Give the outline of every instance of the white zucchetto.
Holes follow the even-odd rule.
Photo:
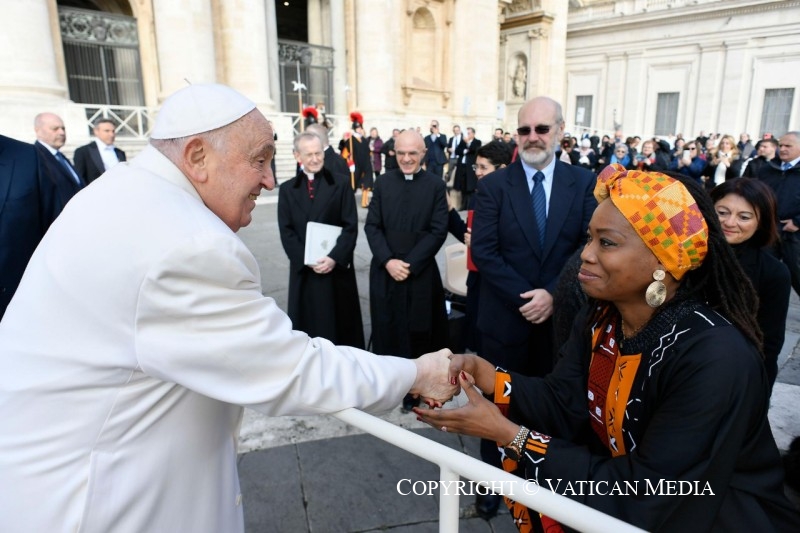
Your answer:
[[[159,110],[150,138],[155,139],[175,139],[203,133],[231,124],[257,107],[255,103],[230,87],[219,84],[193,84],[179,90],[168,97]]]

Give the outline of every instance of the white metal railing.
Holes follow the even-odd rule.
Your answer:
[[[587,533],[599,532],[634,533],[644,531],[636,527],[532,483],[445,446],[356,409],[347,409],[331,415],[342,421],[439,466],[440,470],[440,482],[451,484],[444,487],[455,487],[461,476],[487,487],[502,487],[504,495],[565,525]],[[440,510],[439,523],[439,533],[451,533],[459,531],[459,495],[457,490],[443,490],[439,489]]]
[[[147,141],[157,113],[156,109],[143,106],[128,106],[93,104],[79,104],[86,110],[87,124],[91,129],[98,118],[109,118],[117,122],[116,131],[117,135],[126,139],[134,140]]]

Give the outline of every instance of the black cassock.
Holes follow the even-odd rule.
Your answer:
[[[278,222],[282,244],[290,262],[290,273],[288,299],[288,314],[293,323],[293,327],[314,337],[323,337],[337,344],[364,348],[363,328],[353,261],[353,254],[357,239],[358,223],[353,193],[347,180],[342,176],[335,177],[324,168],[314,181],[314,199],[310,197],[307,176],[301,172],[294,178],[282,184],[279,191]],[[329,255],[337,264],[330,274],[318,274],[304,264],[306,225],[311,221],[343,227],[342,232]]]
[[[374,353],[410,357],[447,347],[448,343],[448,327],[441,276],[434,257],[447,237],[448,219],[444,180],[424,171],[419,171],[408,181],[399,169],[387,172],[377,181],[366,220],[365,231],[373,256],[370,272],[370,302]],[[395,281],[384,268],[389,259],[401,259],[410,264],[411,276],[402,282]]]

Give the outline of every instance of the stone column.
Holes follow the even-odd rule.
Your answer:
[[[263,0],[238,0],[237,2],[219,1],[218,7],[219,19],[217,29],[220,36],[219,51],[222,58],[222,71],[219,76],[223,82],[243,93],[263,108],[273,110],[274,106],[270,93],[268,54],[265,4]]]
[[[331,41],[330,45],[333,49],[333,60],[334,64],[333,79],[333,94],[334,108],[332,112],[339,115],[346,115],[348,112],[346,87],[347,83],[346,44],[345,9],[344,0],[330,0],[330,29]]]
[[[747,102],[750,96],[750,89],[752,71],[749,67],[750,62],[747,39],[738,40],[725,42],[726,52],[724,71],[721,84],[719,88],[720,98],[720,111],[718,121],[714,128],[716,132],[729,133],[738,141],[738,134],[743,131],[746,124],[748,105],[740,105],[740,102]]]
[[[389,31],[385,24],[376,24],[385,14],[386,4],[369,0],[356,0],[355,23],[356,46],[355,50],[357,67],[357,96],[359,111],[365,112],[365,121],[370,122],[374,121],[374,116],[370,117],[377,110],[381,110],[387,107],[387,103],[392,101],[392,90],[391,75],[376,75],[376,73],[384,69],[390,73],[393,69],[392,64],[395,56],[392,49],[392,41],[388,36]]]
[[[625,85],[624,81],[627,75],[627,57],[624,52],[614,52],[606,55],[605,71],[614,74],[608,76],[606,84],[605,106],[598,116],[601,124],[613,124],[615,129],[619,123],[628,131],[631,131],[632,125],[623,123],[623,114],[625,107]]]
[[[562,0],[541,0],[541,7],[548,15],[543,22],[547,37],[546,49],[548,54],[546,70],[548,78],[544,83],[544,92],[539,94],[548,95],[565,105],[564,100],[566,96],[565,81],[567,26],[569,2]]]
[[[55,0],[4,0],[2,11],[6,22],[0,36],[0,47],[6,51],[0,71],[0,116],[2,120],[2,133],[7,136],[29,142],[34,140],[33,121],[36,113],[50,111],[60,114],[67,124],[69,141],[76,137],[73,133],[81,131],[82,117],[79,113],[72,118],[66,111],[69,105],[58,19]]]
[[[0,36],[0,48],[9,52],[4,55],[3,67],[0,71],[0,97],[51,98],[67,98],[67,90],[65,82],[59,75],[59,63],[56,58],[61,55],[61,39],[53,39],[59,35],[59,27],[55,2],[52,2],[53,12],[51,13],[48,0],[4,0],[3,13],[6,22]]]
[[[638,50],[625,52],[627,64],[623,88],[625,105],[622,109],[622,121],[625,125],[623,132],[625,137],[644,133],[644,117],[646,97],[646,85],[645,81],[646,75],[643,71],[643,53]]]
[[[719,119],[721,97],[726,50],[724,44],[720,42],[713,42],[700,44],[700,60],[696,77],[697,85],[697,95],[695,103],[695,109],[686,109],[687,122],[684,128],[685,133],[696,134],[703,130],[707,133],[714,131]]]
[[[309,44],[324,46],[330,46],[330,43],[326,42],[326,38],[327,28],[324,27],[325,25],[323,17],[323,8],[321,0],[307,0],[307,24],[308,40]]]
[[[265,18],[265,36],[267,48],[267,57],[268,63],[265,68],[268,74],[269,92],[273,105],[274,111],[280,111],[280,91],[279,52],[276,14],[275,5],[275,0],[264,0]]]
[[[187,80],[192,83],[212,83],[218,81],[215,63],[214,31],[211,0],[192,0],[188,2],[176,2],[172,0],[153,0],[153,5],[156,39],[158,46],[158,54],[160,81],[160,100],[186,85]]]

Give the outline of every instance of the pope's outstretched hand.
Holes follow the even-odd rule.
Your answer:
[[[414,384],[409,392],[415,396],[419,396],[429,405],[438,407],[449,400],[460,390],[456,380],[451,380],[449,373],[450,359],[452,352],[448,349],[443,349],[436,352],[425,354],[414,360],[417,367],[417,374]]]

